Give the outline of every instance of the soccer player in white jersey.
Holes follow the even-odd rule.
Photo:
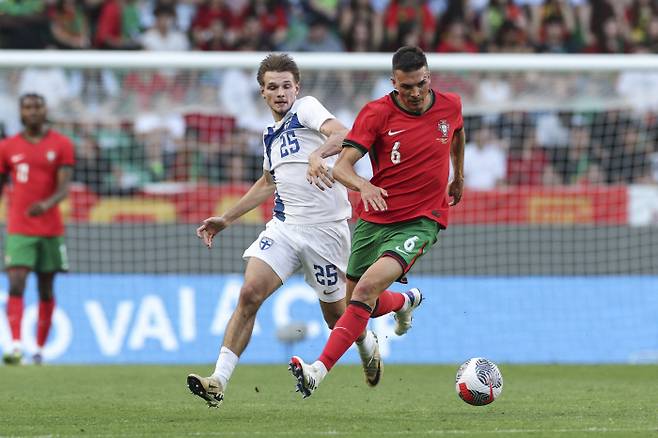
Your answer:
[[[204,399],[210,407],[218,407],[223,400],[228,381],[251,336],[257,312],[263,302],[279,288],[285,280],[298,270],[302,271],[306,281],[316,292],[325,321],[331,329],[345,310],[346,279],[345,275],[350,247],[350,233],[347,221],[351,214],[346,188],[335,183],[329,172],[348,130],[317,100],[310,96],[297,99],[300,88],[299,68],[288,54],[270,54],[261,62],[257,75],[262,96],[271,110],[275,122],[263,131],[264,173],[237,203],[223,215],[206,219],[197,230],[197,234],[209,248],[215,236],[240,217],[274,195],[275,201],[273,216],[266,228],[244,253],[243,257],[248,260],[237,306],[229,320],[213,374],[207,378],[191,373],[187,378],[187,385],[194,394]],[[374,387],[381,377],[381,360],[375,332],[365,331],[357,342],[368,384]]]

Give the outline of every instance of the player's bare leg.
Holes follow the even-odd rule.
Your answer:
[[[218,407],[223,400],[226,387],[240,356],[247,346],[251,337],[257,313],[262,304],[281,284],[281,280],[268,264],[257,258],[251,257],[248,262],[243,283],[237,305],[226,327],[224,338],[215,369],[212,375],[208,377],[202,377],[196,374],[188,375],[187,382],[189,389],[196,395],[204,399],[210,407]]]

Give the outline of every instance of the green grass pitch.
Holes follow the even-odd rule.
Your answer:
[[[399,437],[570,437],[639,437],[658,436],[658,366],[539,366],[501,365],[504,381],[502,397],[489,406],[473,407],[462,402],[454,391],[454,376],[457,366],[387,365],[379,388],[366,387],[359,367],[338,365],[312,397],[303,401],[294,390],[294,381],[284,364],[263,366],[239,365],[234,375],[220,409],[208,409],[202,400],[190,394],[185,383],[188,372],[207,374],[212,366],[32,366],[0,368],[0,436],[115,437],[167,436],[172,437],[340,437],[376,438]]]

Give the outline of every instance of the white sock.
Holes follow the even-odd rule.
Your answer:
[[[238,356],[226,347],[222,346],[217,360],[215,370],[212,376],[218,379],[222,385],[225,390],[229,380],[239,359]]]
[[[361,341],[357,341],[356,344],[358,348],[361,359],[367,359],[371,357],[374,351],[376,342],[374,335],[371,330],[367,330],[365,338]]]

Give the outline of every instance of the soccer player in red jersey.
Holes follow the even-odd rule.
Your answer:
[[[11,183],[8,192],[9,206],[5,247],[5,265],[9,281],[9,297],[6,309],[13,342],[12,349],[2,355],[6,364],[20,364],[22,359],[21,324],[24,304],[23,297],[28,273],[33,270],[37,273],[39,300],[37,332],[37,349],[33,358],[34,363],[40,364],[42,360],[42,350],[49,332],[55,304],[53,286],[56,272],[69,270],[63,237],[64,229],[58,205],[67,195],[74,164],[74,147],[69,138],[47,127],[47,111],[45,99],[39,94],[25,94],[19,98],[20,116],[24,129],[21,133],[0,142],[0,193],[7,178]]]
[[[417,289],[401,295],[385,290],[395,281],[402,281],[414,262],[436,242],[439,231],[447,227],[449,208],[460,201],[463,189],[464,132],[460,97],[452,93],[442,93],[430,88],[430,74],[424,53],[417,47],[404,46],[394,53],[392,82],[395,90],[388,95],[369,103],[361,110],[343,143],[343,149],[333,172],[334,178],[349,188],[361,192],[361,201],[357,208],[359,218],[353,234],[352,245],[347,271],[347,294],[349,305],[334,327],[320,357],[312,365],[293,355],[290,364],[291,372],[297,380],[297,387],[304,397],[310,396],[328,372],[364,330],[369,319],[394,311],[398,318],[396,332],[404,332],[411,326],[411,311],[419,305],[422,298]],[[373,177],[369,182],[354,173],[353,165],[368,151],[373,167]],[[453,181],[448,182],[451,160],[454,172]]]

